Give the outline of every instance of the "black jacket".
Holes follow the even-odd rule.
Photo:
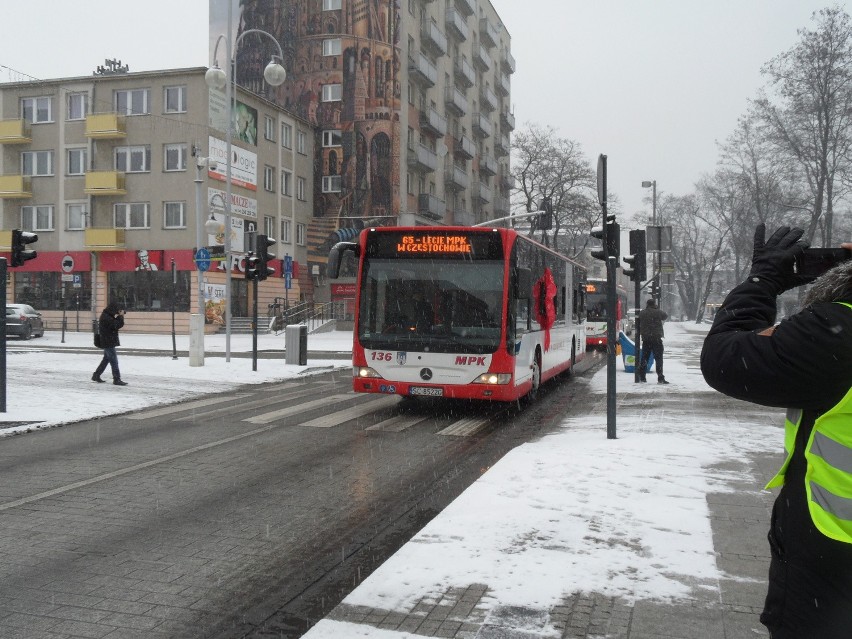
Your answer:
[[[638,316],[640,329],[642,338],[647,340],[660,339],[664,338],[664,331],[663,322],[668,318],[668,314],[655,307],[647,307],[639,312]]]
[[[119,336],[119,331],[124,325],[124,316],[119,313],[119,307],[115,304],[109,304],[100,315],[98,327],[101,341],[101,347],[106,348],[115,347],[120,345]]]

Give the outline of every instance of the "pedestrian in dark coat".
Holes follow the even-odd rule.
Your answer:
[[[707,383],[724,394],[761,405],[787,408],[785,441],[788,457],[771,486],[783,485],[774,505],[768,538],[771,554],[768,590],[761,619],[773,639],[848,639],[852,634],[852,492],[852,328],[852,261],[847,261],[816,280],[804,299],[804,308],[775,326],[777,295],[805,282],[794,272],[794,261],[806,246],[800,239],[804,231],[782,227],[764,242],[765,228],[761,223],[755,234],[752,268],[747,280],[732,290],[717,313],[702,350],[701,367]],[[845,466],[827,468],[838,459],[845,460]]]
[[[98,324],[98,330],[100,338],[100,344],[103,350],[103,358],[92,376],[92,380],[99,383],[105,382],[101,377],[108,364],[111,368],[114,385],[124,386],[128,384],[121,379],[116,349],[120,345],[119,336],[119,331],[124,325],[125,310],[115,303],[110,303],[101,313]]]
[[[646,374],[651,353],[654,357],[657,375],[659,384],[669,384],[663,374],[663,341],[664,333],[663,322],[668,318],[668,314],[657,308],[656,301],[652,298],[647,300],[646,308],[641,311],[638,316],[642,343],[639,376],[639,382],[646,382]]]

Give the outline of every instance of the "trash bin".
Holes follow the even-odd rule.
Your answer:
[[[307,326],[299,324],[297,325],[287,325],[285,329],[285,363],[289,365],[298,365],[303,366],[307,365]]]
[[[625,372],[634,373],[639,355],[636,351],[637,350],[634,342],[624,334],[624,332],[620,331],[618,340],[621,347],[622,358]],[[654,357],[652,352],[649,357],[648,366],[648,372],[652,371],[654,366]]]

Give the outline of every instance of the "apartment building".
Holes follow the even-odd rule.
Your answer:
[[[264,233],[278,241],[273,252],[294,267],[285,273],[284,260],[275,260],[276,275],[259,284],[258,305],[264,314],[268,304],[287,299],[289,304],[313,297],[313,283],[307,265],[307,231],[312,215],[314,137],[310,123],[271,102],[241,89],[236,94],[237,129],[232,139],[231,262],[213,260],[206,272],[199,271],[194,260],[195,248],[223,246],[225,233],[227,111],[213,97],[204,80],[206,67],[135,73],[116,65],[100,67],[92,76],[0,84],[0,247],[8,251],[11,229],[20,228],[38,233],[37,258],[10,272],[7,300],[32,304],[56,327],[64,312],[71,328],[94,319],[109,299],[127,307],[127,330],[143,332],[170,332],[173,309],[178,330],[186,333],[191,313],[204,312],[210,331],[223,324],[226,267],[232,271],[232,317],[249,316],[253,291],[245,277],[245,252],[253,232]],[[208,233],[206,223],[211,216],[220,223],[216,232]]]

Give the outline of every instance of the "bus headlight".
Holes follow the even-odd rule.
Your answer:
[[[353,373],[355,377],[362,378],[379,378],[382,376],[370,367],[354,367]]]
[[[505,385],[510,383],[512,377],[511,374],[505,373],[485,373],[474,379],[473,383],[487,384],[492,385]]]

